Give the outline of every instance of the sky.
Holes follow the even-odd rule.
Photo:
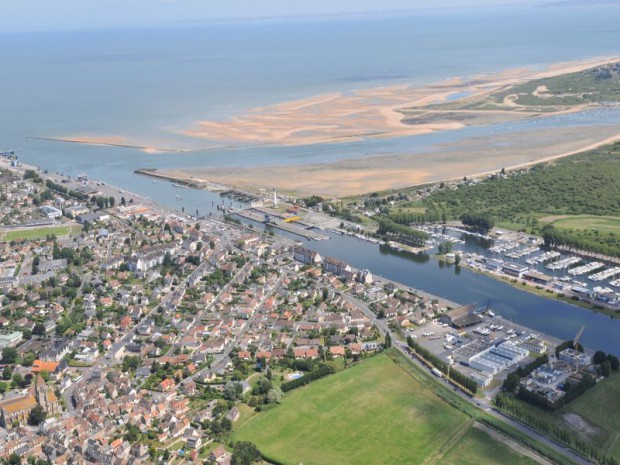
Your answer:
[[[38,31],[127,27],[137,26],[142,27],[162,26],[180,23],[220,20],[225,19],[252,19],[297,16],[302,17],[313,15],[341,15],[346,14],[357,15],[372,12],[390,12],[423,8],[449,8],[453,7],[522,3],[515,0],[0,0],[0,18],[2,18],[2,31]],[[536,0],[525,0],[533,4]]]

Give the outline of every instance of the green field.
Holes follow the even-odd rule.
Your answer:
[[[477,433],[468,434],[473,420],[439,398],[386,355],[382,354],[371,358],[360,364],[296,390],[287,395],[282,405],[256,415],[233,432],[232,440],[248,440],[254,442],[265,456],[279,463],[295,465],[302,462],[306,465],[333,464],[402,464],[435,463],[445,457],[447,461],[453,448],[467,448],[461,441],[475,442],[481,438]],[[477,465],[497,463],[496,453],[485,449],[480,455],[475,450],[468,452]],[[498,444],[504,457],[512,454],[509,448]],[[535,461],[511,462],[529,464]]]
[[[50,235],[62,236],[79,234],[81,230],[81,226],[50,226],[52,227],[31,228],[27,229],[13,230],[4,232],[0,232],[0,240],[7,242],[15,240],[30,240],[43,239]]]
[[[477,428],[470,428],[460,439],[441,459],[438,463],[440,465],[470,465],[493,464],[528,465],[534,465],[539,463],[532,458],[521,455],[506,445],[497,441],[486,432]]]
[[[620,217],[608,216],[578,215],[574,215],[556,219],[552,217],[541,218],[541,221],[546,223],[549,222],[557,228],[562,229],[589,230],[595,230],[604,233],[612,233],[616,234],[620,233]]]

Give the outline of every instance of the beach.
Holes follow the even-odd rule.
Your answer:
[[[178,180],[205,181],[215,182],[246,190],[267,189],[273,188],[295,195],[307,195],[314,194],[339,198],[358,195],[366,193],[467,177],[483,176],[500,170],[524,167],[540,162],[549,161],[620,140],[619,127],[612,125],[599,125],[557,129],[551,134],[546,130],[541,130],[472,138],[459,142],[440,144],[432,151],[407,154],[389,154],[318,164],[245,167],[225,167],[184,170],[159,170],[164,174]]]
[[[362,138],[389,137],[424,134],[461,128],[468,124],[479,124],[476,118],[481,113],[485,114],[487,124],[503,120],[515,120],[543,115],[561,114],[582,110],[584,106],[578,105],[545,113],[539,109],[517,106],[509,99],[505,99],[503,107],[492,111],[461,111],[458,120],[450,120],[454,110],[433,110],[430,106],[445,102],[453,96],[466,95],[465,100],[474,100],[506,87],[531,80],[551,77],[583,70],[619,60],[613,57],[604,57],[576,62],[558,63],[538,71],[522,67],[485,75],[474,76],[468,79],[456,78],[421,86],[399,85],[371,88],[343,93],[332,93],[256,108],[222,121],[198,121],[193,127],[179,130],[180,134],[194,138],[230,143],[245,144],[255,143],[289,145],[304,145],[318,143],[358,140]],[[412,121],[406,117],[417,111],[422,111],[425,116],[442,112],[450,114],[441,121],[425,118],[421,121]]]

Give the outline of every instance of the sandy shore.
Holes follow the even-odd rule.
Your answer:
[[[499,89],[530,80],[575,72],[619,60],[616,58],[607,57],[568,63],[559,63],[542,70],[534,70],[527,68],[516,68],[492,74],[476,76],[465,82],[457,78],[423,86],[398,85],[360,90],[350,93],[331,93],[254,109],[225,121],[199,121],[191,128],[178,131],[183,135],[205,140],[239,144],[258,143],[293,145],[356,140],[363,138],[427,134],[431,132],[458,129],[467,124],[467,119],[462,114],[460,120],[423,120],[419,123],[404,122],[404,113],[422,109],[431,104],[444,102],[452,95],[466,92],[469,99],[487,95]],[[504,120],[521,118],[553,113],[518,108],[508,99],[502,108],[486,115]],[[561,112],[578,111],[581,107],[575,107],[569,110],[563,108]],[[514,109],[527,111],[518,112]]]
[[[67,136],[63,137],[29,137],[29,139],[78,144],[89,145],[97,145],[113,147],[117,147],[138,149],[150,154],[163,153],[167,152],[172,153],[177,153],[191,151],[191,149],[171,148],[167,148],[150,145],[139,145],[139,143],[131,143],[126,138],[118,136]]]
[[[433,182],[490,174],[504,168],[508,169],[527,166],[544,161],[550,161],[620,140],[619,127],[601,125],[573,127],[554,130],[551,134],[546,130],[515,132],[507,135],[470,138],[456,143],[439,144],[430,151],[422,153],[383,155],[324,164],[313,164],[290,166],[262,166],[249,168],[235,167],[204,169],[165,171],[166,175],[170,175],[178,179],[190,179],[216,182],[244,189],[271,188],[297,195],[317,194],[339,198]]]

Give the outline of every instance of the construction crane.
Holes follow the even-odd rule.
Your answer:
[[[578,343],[581,336],[585,328],[585,325],[581,327],[581,328],[576,335],[576,336],[573,342],[573,348],[576,350],[578,350]]]

